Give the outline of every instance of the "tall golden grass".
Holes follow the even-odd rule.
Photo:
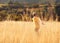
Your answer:
[[[15,22],[16,21],[3,21],[5,22],[0,22],[0,43],[60,43],[60,22],[50,22],[52,21],[48,22],[44,22],[44,25],[41,25],[39,32],[40,33],[35,32],[35,28],[34,30],[35,27],[33,22],[27,22],[21,21],[23,22],[19,21]]]

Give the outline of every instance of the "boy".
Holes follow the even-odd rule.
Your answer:
[[[34,14],[33,19],[33,21],[35,25],[35,31],[38,32],[40,28],[41,19],[40,18],[37,14]]]

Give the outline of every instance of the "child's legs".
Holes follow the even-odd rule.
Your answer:
[[[35,28],[36,33],[38,30],[39,32],[39,28]]]

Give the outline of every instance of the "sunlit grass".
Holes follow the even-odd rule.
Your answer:
[[[44,25],[41,25],[39,32],[39,35],[36,31],[35,33],[34,27],[35,27],[33,23],[34,22],[20,22],[16,21],[18,22],[10,21],[6,21],[4,22],[0,22],[0,43],[60,43],[60,22],[50,22],[52,21],[48,22],[44,22]]]

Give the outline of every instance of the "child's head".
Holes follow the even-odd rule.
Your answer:
[[[35,16],[36,16],[36,14],[32,15]]]
[[[35,14],[33,15],[38,17],[38,14]]]
[[[37,18],[38,16],[39,15],[35,12],[33,12],[32,17],[36,16]]]

